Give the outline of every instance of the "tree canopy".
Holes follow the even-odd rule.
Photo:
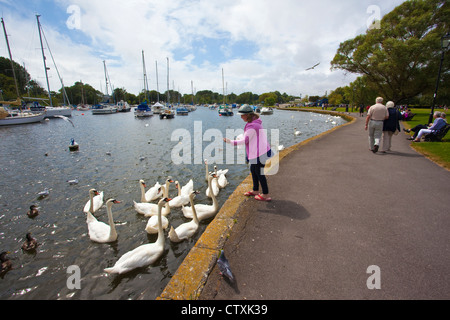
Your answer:
[[[411,0],[405,2],[383,17],[380,23],[380,28],[369,29],[366,33],[341,43],[334,58],[331,63],[333,69],[340,69],[363,76],[363,80],[368,87],[386,99],[399,103],[423,94],[431,94],[435,86],[441,55],[441,37],[449,31],[450,15],[450,3],[445,0]],[[442,70],[442,81],[441,88],[447,88],[440,92],[441,97],[447,96],[450,85],[450,56],[444,63]]]

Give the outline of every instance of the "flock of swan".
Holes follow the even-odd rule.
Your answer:
[[[122,274],[137,268],[144,267],[153,263],[159,259],[164,252],[165,238],[164,230],[168,228],[169,224],[167,217],[170,213],[172,208],[181,207],[184,217],[191,220],[176,227],[171,226],[167,237],[175,243],[191,238],[197,231],[201,221],[214,217],[220,208],[216,198],[220,189],[225,187],[228,183],[226,176],[228,169],[220,170],[214,167],[215,171],[209,173],[207,160],[205,160],[206,169],[205,178],[209,184],[205,194],[212,199],[212,205],[202,204],[194,204],[194,198],[200,192],[195,190],[192,178],[184,187],[170,177],[166,179],[165,184],[162,185],[158,182],[146,191],[146,185],[143,179],[139,181],[141,193],[141,202],[133,201],[135,211],[149,218],[145,230],[148,234],[158,234],[157,240],[153,243],[143,244],[122,255],[112,267],[104,268],[105,272],[113,274]],[[107,199],[106,204],[108,223],[98,221],[93,214],[102,207],[104,193],[90,188],[89,193],[89,199],[85,205],[83,210],[86,215],[88,234],[91,240],[98,243],[107,243],[116,241],[118,237],[113,218],[112,211],[113,205],[121,202],[115,199]],[[178,192],[177,197],[169,198],[169,185],[174,182]],[[160,199],[157,203],[151,202]]]

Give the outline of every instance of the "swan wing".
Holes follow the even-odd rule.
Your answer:
[[[182,196],[178,196],[169,201],[169,205],[171,208],[176,207],[180,207],[184,205],[186,205],[190,203],[189,197],[185,195],[180,195]]]
[[[182,240],[187,239],[193,236],[197,230],[198,228],[198,224],[197,224],[193,221],[189,221],[191,222],[184,223],[179,226],[175,229],[175,231],[178,237],[178,239]]]
[[[191,194],[194,189],[193,181],[191,178],[188,183],[184,186],[181,189],[181,194],[184,195],[189,196]]]
[[[96,221],[98,220],[93,221],[89,222],[88,225],[88,233],[91,240],[93,241],[102,243],[110,240],[109,237],[111,229],[110,226],[102,222]]]

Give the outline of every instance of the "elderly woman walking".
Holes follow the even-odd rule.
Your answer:
[[[400,131],[400,125],[399,120],[401,120],[402,116],[398,109],[395,106],[394,102],[390,101],[386,103],[386,107],[388,111],[389,115],[388,119],[384,120],[383,125],[383,143],[381,151],[382,153],[386,153],[386,151],[391,151],[391,143],[392,137],[396,131]]]
[[[242,120],[246,122],[243,139],[237,140],[231,140],[227,138],[223,138],[224,142],[234,145],[241,145],[245,144],[246,148],[246,155],[250,165],[250,170],[252,175],[253,185],[253,190],[245,193],[246,196],[254,196],[255,199],[261,201],[271,201],[269,194],[269,190],[266,177],[264,173],[265,164],[269,157],[271,157],[271,151],[265,131],[263,128],[261,119],[259,119],[259,115],[254,112],[253,108],[247,105],[245,105],[239,108],[238,113],[241,116]],[[260,185],[263,193],[259,193],[259,187]]]

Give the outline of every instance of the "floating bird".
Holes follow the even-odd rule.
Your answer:
[[[57,117],[62,119],[67,122],[71,123],[73,127],[75,127],[73,123],[68,117],[61,115],[56,115],[53,117]]]
[[[99,192],[95,189],[90,189],[89,192],[90,200],[86,203],[84,207],[83,212],[87,213],[89,212],[93,214],[96,211],[103,205],[103,198],[104,194],[103,191]]]
[[[139,182],[141,191],[141,202],[148,202],[153,201],[162,196],[163,192],[160,184],[157,181],[153,187],[149,188],[149,190],[145,191],[146,186],[145,182],[142,178]]]
[[[178,181],[175,181],[175,185],[177,190],[178,190],[178,195],[172,199],[169,203],[169,205],[171,208],[178,207],[189,204],[190,198],[189,200],[189,195],[183,194],[181,193],[181,189]]]
[[[294,135],[297,136],[301,135],[301,131],[298,131],[297,128],[294,128]]]
[[[11,252],[3,251],[5,252],[0,253],[0,260],[1,264],[0,275],[2,276],[11,269],[12,269],[12,264],[8,257],[6,255],[10,253]]]
[[[172,242],[180,242],[193,236],[198,229],[199,223],[194,204],[193,200],[196,195],[200,193],[199,191],[192,191],[189,197],[189,202],[190,200],[193,215],[193,219],[189,222],[182,224],[175,229],[171,226],[169,233],[169,237]]]
[[[37,241],[32,236],[31,238],[31,233],[27,233],[26,235],[26,239],[24,243],[22,245],[22,250],[27,251],[32,251],[36,249],[38,245]]]
[[[112,213],[112,208],[111,210],[113,204],[121,203],[120,201],[113,199],[108,199],[106,203],[107,212],[109,225],[103,222],[99,222],[89,211],[87,214],[87,222],[89,234],[91,240],[100,243],[104,243],[113,242],[117,240],[117,234],[114,223]]]
[[[280,145],[277,147],[278,151],[281,151],[285,149],[284,145]]]
[[[49,194],[49,190],[50,189],[46,188],[44,190],[38,193],[38,199],[42,199],[48,196]]]
[[[201,221],[212,217],[218,212],[219,208],[218,202],[214,194],[213,192],[212,197],[213,205],[199,204],[195,204],[195,208],[197,215],[198,219]],[[192,209],[191,207],[182,207],[182,211],[184,216],[187,218],[193,218],[193,214]],[[217,181],[217,177],[214,173],[208,177],[208,185],[210,189],[213,179]]]
[[[225,256],[224,252],[222,249],[221,252],[217,262],[220,272],[221,275],[227,278],[232,282],[236,281],[232,273],[229,262]]]
[[[73,179],[71,180],[67,180],[67,182],[71,185],[79,184],[77,183],[79,182],[78,179]]]
[[[159,201],[158,206],[158,237],[155,243],[151,243],[142,245],[124,254],[115,264],[115,265],[109,268],[105,268],[104,271],[108,273],[115,273],[122,274],[130,271],[137,268],[144,267],[148,265],[153,263],[159,259],[164,252],[165,240],[161,217],[162,207],[172,199],[168,198],[164,198]]]
[[[135,210],[139,213],[142,214],[147,217],[157,215],[158,213],[158,205],[153,203],[138,203],[134,201],[133,200]],[[163,190],[163,197],[167,198],[168,196],[168,192],[170,184],[170,183],[175,182],[169,177],[166,181],[166,182],[165,186],[160,186]],[[169,207],[168,203],[162,211],[162,215],[167,216],[170,212],[170,205]]]
[[[28,211],[27,212],[28,217],[33,218],[37,216],[38,214],[39,216],[39,207],[38,207],[35,205],[31,205]]]
[[[311,67],[306,69],[305,71],[314,69],[314,68],[320,64],[320,62]]]

